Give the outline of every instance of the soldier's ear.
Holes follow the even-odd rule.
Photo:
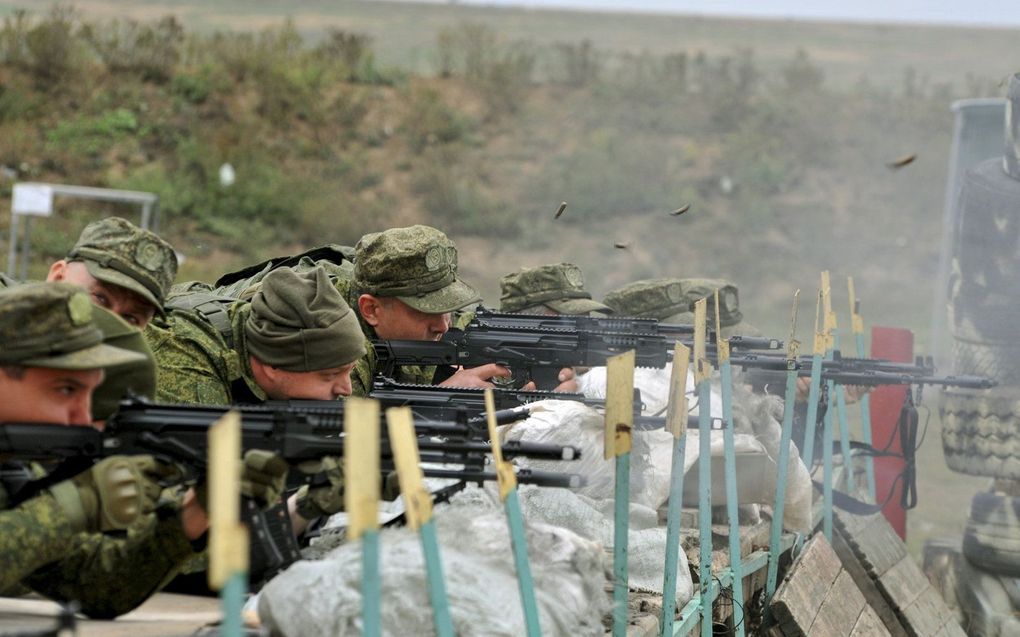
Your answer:
[[[380,322],[380,310],[384,307],[380,299],[370,294],[361,294],[358,298],[358,308],[360,316],[372,327],[378,326]]]
[[[66,259],[62,259],[54,262],[50,267],[46,279],[49,282],[59,282],[64,280],[66,275],[66,269],[68,261]]]

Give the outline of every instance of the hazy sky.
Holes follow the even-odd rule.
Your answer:
[[[789,18],[829,19],[887,22],[914,22],[1006,26],[1020,26],[1020,0],[855,0],[851,1],[817,0],[455,0],[463,4],[470,4],[559,8],[564,7],[609,10],[696,13],[714,15],[735,15]],[[427,0],[441,3],[445,0]]]

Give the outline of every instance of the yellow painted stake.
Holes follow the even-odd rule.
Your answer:
[[[225,637],[239,637],[243,634],[241,614],[247,587],[247,574],[249,563],[249,544],[248,529],[240,522],[241,420],[238,412],[231,410],[211,425],[208,431],[209,453],[208,474],[209,560],[208,583],[212,589],[221,591],[223,614],[221,633]]]
[[[616,458],[614,513],[615,517],[614,532],[614,584],[613,637],[624,637],[627,632],[628,575],[627,571],[629,516],[629,461],[632,444],[633,412],[633,398],[635,351],[629,351],[607,359],[607,383],[605,425],[605,459]]]
[[[527,543],[517,490],[517,480],[512,465],[504,460],[497,430],[496,413],[493,389],[487,388],[484,394],[488,431],[494,459],[500,495],[507,513],[513,555],[518,578],[519,589],[528,637],[537,637],[541,635],[541,628],[534,588],[527,551]]]
[[[432,517],[432,498],[425,486],[421,468],[412,412],[409,407],[394,407],[386,410],[387,421],[390,443],[405,507],[405,518],[409,527],[419,532],[422,542],[430,600],[433,609],[435,630],[439,637],[452,637],[454,633],[446,592],[435,529]]]
[[[660,623],[662,637],[672,637],[676,602],[676,573],[679,554],[680,528],[683,494],[684,461],[688,412],[688,402],[686,394],[687,380],[691,350],[680,342],[675,343],[667,406],[665,428],[674,437],[671,472],[671,483],[668,503],[666,548],[664,574],[662,615]]]
[[[379,565],[379,526],[378,513],[380,494],[380,443],[379,404],[377,400],[353,397],[345,400],[344,415],[345,451],[343,461],[345,481],[344,504],[348,519],[348,537],[352,540],[362,539],[362,600],[363,634],[367,637],[378,637],[381,633],[381,579]]]

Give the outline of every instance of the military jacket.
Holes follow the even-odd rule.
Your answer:
[[[227,308],[230,324],[229,339],[197,312],[180,309],[170,309],[165,319],[157,319],[150,323],[145,334],[157,362],[157,383],[156,398],[158,402],[215,405],[264,402],[267,396],[254,380],[245,343],[244,324],[250,312],[250,305],[245,302],[235,302]]]

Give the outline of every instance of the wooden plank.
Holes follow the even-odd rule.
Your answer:
[[[932,588],[918,566],[910,556],[906,556],[877,580],[878,587],[896,610],[901,613],[914,603],[926,588]]]
[[[916,601],[901,611],[910,634],[917,637],[926,637],[940,633],[948,623],[955,623],[944,602],[935,589],[929,585],[916,599]]]
[[[822,604],[808,632],[813,637],[845,637],[852,632],[862,611],[866,604],[863,596],[858,589],[851,576],[845,571],[841,571],[833,585],[826,594]]]
[[[894,637],[907,637],[907,632],[902,625],[895,609],[890,605],[888,600],[868,573],[846,541],[841,527],[837,523],[833,538],[833,548],[841,560],[843,568],[851,575],[868,604],[876,615],[887,633]]]
[[[878,615],[871,606],[866,605],[863,609],[849,637],[881,637],[890,636],[889,632]]]
[[[864,568],[874,577],[880,577],[907,556],[906,546],[880,513],[869,516],[856,516],[839,510],[836,514],[836,525]]]
[[[805,629],[812,625],[824,600],[824,594],[832,587],[842,570],[838,557],[821,534],[817,535],[806,544],[802,553],[791,567],[790,572],[779,587],[773,600],[773,612],[779,624],[793,623]],[[784,633],[790,635],[795,634],[784,629]]]

